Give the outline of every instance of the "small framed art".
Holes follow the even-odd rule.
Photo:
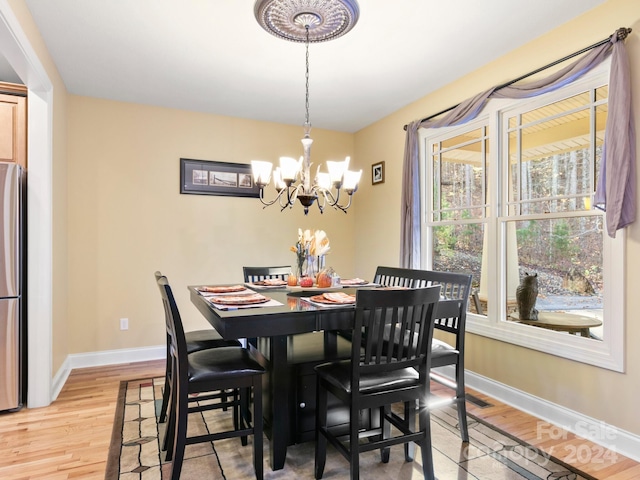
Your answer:
[[[374,185],[384,183],[385,179],[385,162],[383,161],[373,164],[372,165],[372,184]]]
[[[180,158],[180,194],[189,194],[214,195],[249,197],[259,197],[259,189],[254,183],[250,164],[241,164]]]

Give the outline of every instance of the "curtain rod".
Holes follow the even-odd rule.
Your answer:
[[[612,36],[610,36],[594,44],[584,48],[546,65],[519,77],[503,84],[502,84],[495,88],[496,91],[511,85],[517,82],[572,58],[609,42]],[[439,116],[452,110],[459,106],[461,104],[456,104],[444,110],[424,118],[419,121],[424,122]],[[619,40],[622,41],[632,32],[632,28],[621,28],[616,31]],[[404,125],[403,129],[406,131],[409,125]]]

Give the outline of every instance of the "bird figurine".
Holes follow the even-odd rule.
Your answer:
[[[538,291],[538,274],[530,275],[525,272],[525,274],[516,290],[516,297],[519,316],[519,320],[526,320],[533,321],[538,320],[538,311],[535,307]]]

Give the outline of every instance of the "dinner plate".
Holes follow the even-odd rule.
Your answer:
[[[279,286],[283,286],[287,285],[287,281],[279,279],[264,279],[266,280],[262,280],[256,281],[251,283],[251,285],[260,286],[272,287]]]
[[[342,304],[346,305],[353,304],[356,302],[355,296],[347,294],[340,292],[334,292],[330,293],[326,293],[319,295],[310,296],[310,300],[319,303],[329,304],[334,305],[338,305]]]
[[[208,298],[211,303],[225,305],[239,305],[256,304],[268,302],[270,299],[260,294],[254,293],[256,294],[240,295],[236,295],[214,296]]]
[[[288,286],[287,288],[292,292],[321,292],[341,290],[344,287],[341,285],[326,287],[319,287],[316,285],[309,287],[302,287],[297,285],[295,286]]]
[[[357,278],[353,279],[342,279],[340,280],[340,284],[346,286],[352,286],[365,285],[369,284],[369,282],[363,279]]]
[[[247,289],[245,286],[239,285],[235,285],[233,286],[203,286],[198,288],[198,291],[202,292],[211,293],[228,293],[239,292]]]

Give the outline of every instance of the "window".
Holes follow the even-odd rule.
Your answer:
[[[428,161],[432,196],[429,206],[422,211],[427,212],[427,249],[430,264],[427,268],[444,271],[463,271],[474,273],[472,284],[477,294],[480,284],[485,228],[485,220],[488,215],[486,180],[486,169],[489,153],[489,128],[485,121],[451,134],[445,133],[442,137],[433,139],[429,143],[429,156]]]
[[[421,130],[423,197],[423,246],[425,269],[473,272],[473,299],[470,303],[468,331],[618,371],[623,371],[624,277],[624,231],[613,240],[606,235],[603,212],[593,208],[593,198],[598,175],[607,114],[608,89],[605,68],[601,68],[582,79],[552,93],[524,100],[492,100],[479,118],[462,126]],[[527,274],[536,276],[538,291],[536,305],[539,321],[521,321],[517,307],[516,288]]]

